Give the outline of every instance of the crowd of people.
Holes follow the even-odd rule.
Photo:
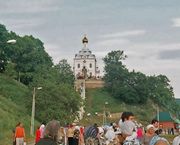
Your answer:
[[[118,123],[112,123],[108,125],[99,126],[95,123],[92,125],[84,127],[73,123],[63,127],[60,125],[59,121],[53,120],[46,125],[43,123],[37,128],[36,132],[35,145],[170,145],[167,139],[160,135],[161,131],[159,128],[158,121],[154,118],[151,123],[144,128],[141,124],[136,122],[133,112],[123,112],[120,119]],[[17,125],[15,132],[16,145],[22,145],[25,138],[25,132],[21,122],[20,124]],[[174,138],[172,145],[180,145],[180,134]]]

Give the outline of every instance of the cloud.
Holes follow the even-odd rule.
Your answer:
[[[37,27],[46,23],[46,20],[41,18],[37,18],[33,17],[35,18],[25,19],[27,18],[23,18],[17,19],[19,18],[15,19],[10,19],[8,18],[3,20],[2,23],[9,24],[11,25],[11,29],[14,30],[14,29],[17,30],[17,29],[20,30],[27,30],[28,28],[32,28]]]
[[[169,50],[161,51],[159,54],[159,58],[162,59],[180,59],[180,49],[175,49],[177,50]]]
[[[172,19],[173,25],[171,26],[176,27],[180,27],[180,18],[174,18]]]
[[[28,1],[20,0],[13,1],[15,0],[10,0],[8,1],[4,1],[2,2],[1,0],[0,5],[0,13],[3,14],[3,13],[6,14],[11,13],[15,14],[20,13],[33,13],[46,12],[55,11],[59,9],[60,7],[60,3],[61,5],[62,0],[32,0]]]
[[[130,31],[126,31],[113,33],[109,34],[105,34],[99,37],[106,38],[111,38],[124,37],[135,36],[142,35],[143,35],[147,32],[144,30],[132,30]]]
[[[130,42],[129,41],[128,39],[119,39],[118,38],[114,39],[102,40],[101,41],[96,43],[96,45],[95,43],[96,47],[101,47],[112,48],[116,49],[118,47],[124,45],[122,44],[126,44]]]

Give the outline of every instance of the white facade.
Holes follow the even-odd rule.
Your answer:
[[[97,76],[97,71],[98,73],[97,69],[96,58],[94,54],[92,54],[92,53],[87,46],[88,40],[85,36],[82,41],[82,42],[84,45],[84,47],[80,50],[78,54],[75,55],[74,62],[74,74],[76,78],[96,78]]]

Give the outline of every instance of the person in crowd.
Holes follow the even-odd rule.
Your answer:
[[[153,119],[151,122],[151,123],[154,127],[155,128],[155,132],[158,136],[161,132],[161,129],[159,129],[159,121],[157,119]]]
[[[60,127],[60,131],[59,129],[60,133],[59,143],[65,145],[65,128],[64,127]]]
[[[40,138],[44,138],[44,134],[45,126],[45,122],[42,122],[41,126],[40,127]]]
[[[180,134],[174,138],[173,141],[172,145],[180,145]]]
[[[95,145],[99,144],[98,134],[99,134],[98,126],[96,123],[93,125],[85,128],[84,135],[85,143],[86,145],[90,145],[94,144]]]
[[[59,121],[55,120],[53,120],[49,122],[45,128],[44,133],[44,138],[42,138],[34,145],[58,145],[59,140],[60,136],[60,130],[59,132],[60,128],[60,124]]]
[[[13,128],[12,133],[13,145],[16,145],[16,141],[15,134],[15,128],[14,130]]]
[[[143,130],[142,125],[139,124],[137,128],[137,138],[140,143],[142,142],[143,134],[144,134]]]
[[[40,126],[37,126],[36,132],[35,143],[37,143],[40,139],[41,132],[40,131]]]
[[[67,132],[69,127],[69,123],[67,123],[64,127],[64,137],[65,135],[64,141],[64,145],[68,145],[68,141]]]
[[[69,127],[67,131],[68,145],[74,145],[74,139],[73,139],[75,127],[75,125],[77,124],[73,123],[69,125]]]
[[[150,142],[149,145],[170,145],[168,141],[164,138],[157,135],[153,137]]]
[[[149,145],[150,142],[152,138],[156,135],[154,126],[151,124],[149,124],[146,128],[146,132],[143,136],[142,141],[142,145]]]
[[[106,144],[109,145],[111,143],[113,143],[116,138],[116,135],[114,131],[113,126],[110,126],[107,130],[106,134],[105,135],[105,136],[107,140],[106,139]]]
[[[75,126],[73,138],[73,143],[74,141],[73,145],[79,145],[80,131],[80,127],[79,126]]]
[[[84,145],[84,127],[82,126],[80,126],[80,134],[79,143],[80,145]]]
[[[134,122],[134,114],[131,112],[125,112],[125,114],[122,114],[121,120],[122,118],[122,123],[120,127],[121,128],[122,136],[123,136],[125,141],[130,141],[134,140],[134,142],[137,137],[136,128],[136,126]]]
[[[25,139],[25,130],[22,123],[20,122],[19,122],[15,130],[15,131],[16,145],[24,145]]]

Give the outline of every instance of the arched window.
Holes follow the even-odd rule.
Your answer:
[[[78,64],[78,68],[80,68],[80,64]]]
[[[90,62],[89,67],[92,68],[92,64]]]

